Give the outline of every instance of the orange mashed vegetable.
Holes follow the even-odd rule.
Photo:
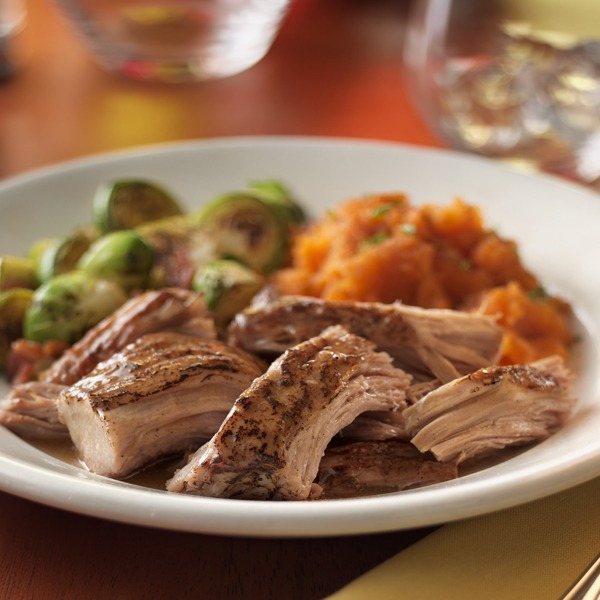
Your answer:
[[[326,299],[388,302],[397,301],[427,308],[449,308],[496,316],[504,331],[501,363],[508,364],[529,361],[553,354],[566,357],[572,338],[569,327],[570,308],[566,302],[545,293],[537,278],[522,265],[515,242],[500,238],[494,231],[484,227],[480,210],[457,199],[448,206],[428,205],[413,207],[403,194],[385,194],[350,200],[296,234],[292,248],[291,265],[275,275],[274,284],[281,293],[308,295]]]

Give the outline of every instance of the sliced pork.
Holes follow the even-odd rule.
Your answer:
[[[410,443],[397,441],[387,442],[357,442],[328,448],[320,463],[316,484],[323,489],[322,499],[328,499],[352,497],[392,492],[439,483],[454,479],[458,476],[456,464],[438,462],[432,455],[421,453]]]
[[[91,471],[114,478],[123,478],[162,457],[194,448],[214,435],[236,398],[267,368],[261,361],[243,351],[214,340],[206,340],[182,334],[163,332],[145,335],[97,366],[91,373],[63,391],[58,400],[59,417],[66,425],[82,460]]]
[[[402,409],[398,411],[370,411],[358,416],[353,422],[346,427],[338,434],[340,438],[352,440],[375,441],[389,440],[393,439],[400,440],[409,440],[410,437],[406,430]]]
[[[0,423],[20,436],[29,439],[68,439],[69,435],[66,426],[58,420],[57,399],[66,386],[59,384],[33,381],[15,385],[8,396],[0,401]]]
[[[318,487],[313,486],[321,458],[330,440],[361,413],[372,410],[397,410],[405,407],[405,397],[411,378],[401,370],[393,367],[391,358],[387,353],[375,351],[373,343],[348,332],[339,325],[326,329],[323,333],[287,350],[238,399],[220,429],[210,441],[193,454],[186,466],[179,470],[167,484],[168,491],[219,497],[286,500],[305,499],[318,494]]]
[[[208,313],[203,299],[200,295],[187,290],[175,288],[166,288],[146,292],[131,299],[110,316],[93,328],[80,340],[70,348],[48,369],[40,374],[40,380],[70,385],[89,373],[96,365],[138,338],[145,334],[160,331],[172,331],[196,336],[202,338],[215,339],[216,335],[214,324]]]
[[[404,413],[401,409],[397,411],[371,411],[361,414],[349,425],[338,434],[340,438],[357,441],[409,440],[410,436],[406,429]],[[406,398],[409,406],[413,404],[426,394],[441,385],[435,378],[428,381],[413,383],[406,391]]]
[[[430,451],[440,460],[460,463],[468,459],[485,455],[504,447],[538,442],[546,438],[562,426],[570,414],[574,404],[571,389],[572,376],[560,357],[550,357],[530,364],[489,367],[439,387],[405,410],[403,414],[407,431],[412,435],[411,441],[421,452]]]
[[[444,383],[495,362],[499,356],[502,331],[490,317],[449,310],[425,309],[403,305],[399,303],[389,304],[371,302],[333,301],[297,296],[270,296],[266,292],[259,295],[257,302],[236,316],[229,329],[230,342],[255,353],[277,355],[294,345],[317,335],[328,326],[340,324],[350,331],[375,343],[378,349],[387,352],[394,358],[396,365],[420,379],[438,378]]]

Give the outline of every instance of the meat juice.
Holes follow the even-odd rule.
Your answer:
[[[146,468],[126,479],[126,482],[135,485],[146,488],[161,490],[165,490],[165,482],[172,476],[175,469],[182,465],[177,461],[167,459]],[[30,442],[32,446],[54,458],[74,467],[85,468],[79,459],[75,448],[71,442],[67,440],[36,440]]]

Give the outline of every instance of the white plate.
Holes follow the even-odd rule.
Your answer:
[[[600,197],[580,188],[546,177],[518,174],[488,160],[462,155],[377,142],[299,138],[243,138],[176,144],[94,157],[19,176],[0,185],[0,254],[25,252],[32,240],[69,232],[74,226],[89,223],[93,191],[100,182],[126,176],[152,178],[166,184],[192,208],[216,195],[243,187],[248,181],[274,177],[286,182],[315,214],[346,199],[370,192],[400,191],[408,193],[414,202],[448,203],[457,195],[482,208],[486,224],[519,242],[523,260],[552,289],[572,301],[584,326],[581,368],[577,386],[579,400],[575,413],[564,429],[546,441],[498,465],[443,485],[371,498],[315,502],[267,502],[204,498],[176,495],[97,477],[41,452],[0,427],[0,488],[13,494],[72,511],[135,524],[204,533],[255,536],[318,536],[387,531],[436,524],[497,510],[539,498],[577,484],[600,474],[600,421],[598,347],[600,320],[600,247],[597,231],[600,224]]]

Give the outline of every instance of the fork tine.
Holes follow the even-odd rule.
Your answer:
[[[559,600],[598,600],[600,597],[600,553],[588,566],[584,571],[580,577]]]

